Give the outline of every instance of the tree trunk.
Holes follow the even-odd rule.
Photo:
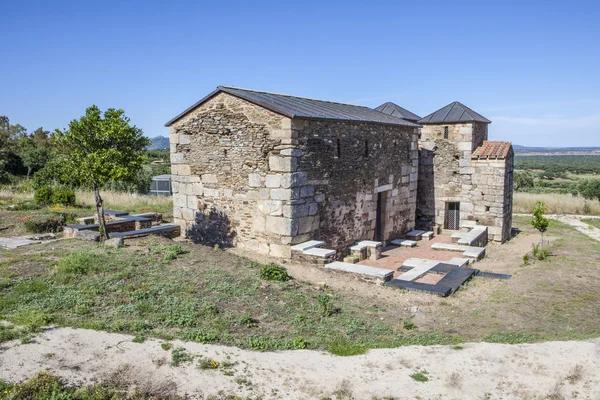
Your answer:
[[[31,171],[33,169],[30,167],[28,167],[27,178],[27,180],[29,180]]]
[[[104,218],[103,198],[101,198],[97,184],[94,184],[94,191],[96,206],[97,218],[99,226],[100,236],[102,241],[109,238],[108,233],[106,230],[106,226]]]

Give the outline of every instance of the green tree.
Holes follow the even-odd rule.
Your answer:
[[[143,136],[141,129],[130,125],[130,119],[126,117],[124,111],[111,108],[102,113],[98,107],[94,105],[87,109],[85,115],[78,120],[71,121],[67,130],[56,132],[55,138],[57,146],[64,156],[65,173],[78,179],[80,183],[92,186],[94,191],[97,215],[101,230],[101,234],[104,239],[108,238],[104,218],[103,200],[100,194],[100,190],[108,181],[117,181],[130,182],[135,179],[139,170],[146,160],[145,148],[150,144],[150,140]]]
[[[582,185],[582,189],[580,193],[584,198],[589,199],[596,199],[600,200],[600,179],[590,179],[586,181],[585,185]]]
[[[534,177],[528,172],[520,171],[516,171],[514,175],[514,191],[518,191],[525,188],[530,188],[534,187]]]
[[[541,247],[543,252],[544,232],[546,232],[548,228],[550,223],[549,219],[544,216],[546,211],[546,207],[545,203],[541,201],[537,201],[533,209],[533,214],[531,222],[531,225],[538,230],[541,234]]]

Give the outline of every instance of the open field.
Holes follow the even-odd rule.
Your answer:
[[[527,218],[515,218],[515,225],[523,231],[506,245],[488,247],[489,256],[476,266],[482,270],[514,274],[510,281],[476,279],[450,298],[444,299],[371,285],[313,267],[288,265],[288,269],[296,279],[283,283],[263,281],[260,277],[260,265],[230,252],[186,243],[176,244],[166,239],[129,240],[126,248],[116,249],[70,240],[0,252],[0,316],[34,331],[42,325],[54,324],[136,334],[147,337],[178,338],[205,343],[220,343],[259,350],[301,348],[326,349],[339,354],[351,354],[372,347],[392,347],[411,344],[443,344],[470,341],[485,341],[513,343],[598,337],[600,301],[596,283],[599,276],[600,248],[593,240],[561,223],[553,223],[549,231],[551,256],[548,261],[522,265],[524,255],[538,237],[527,224]]]
[[[515,192],[513,195],[513,213],[531,213],[536,201],[543,201],[546,205],[548,214],[565,214],[588,215],[600,215],[600,201],[584,199],[580,197],[576,197],[569,194],[547,193],[535,194],[531,193]]]

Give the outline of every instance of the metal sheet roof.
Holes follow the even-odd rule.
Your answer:
[[[216,90],[165,124],[165,126],[169,126],[205,102],[219,93],[224,92],[243,99],[277,113],[292,118],[349,121],[416,127],[421,127],[417,124],[394,116],[389,115],[367,107],[326,101],[281,94],[231,87],[219,86]]]
[[[403,108],[392,102],[387,102],[374,109],[381,112],[386,114],[400,118],[413,122],[415,122],[421,119],[421,117]]]
[[[419,120],[418,123],[423,124],[437,124],[450,123],[473,122],[479,122],[489,124],[491,121],[459,102],[455,101]]]

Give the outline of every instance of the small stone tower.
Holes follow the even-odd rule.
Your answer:
[[[490,240],[505,241],[510,233],[512,206],[512,148],[509,142],[488,142],[488,125],[492,122],[459,102],[454,102],[417,121],[423,126],[419,143],[419,169],[417,211],[417,218],[428,221],[448,230],[458,230],[465,225],[488,225],[488,236]],[[494,165],[489,164],[490,156],[494,161]],[[486,152],[477,151],[485,146]],[[510,182],[505,177],[510,173]],[[491,153],[486,149],[493,149]]]

